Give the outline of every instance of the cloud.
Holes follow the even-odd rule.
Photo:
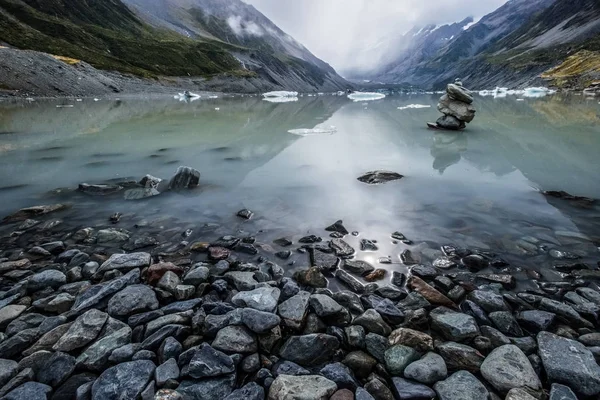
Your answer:
[[[263,29],[259,25],[254,22],[250,21],[243,21],[242,16],[232,16],[228,17],[227,22],[232,31],[238,36],[262,36],[264,33]]]
[[[403,34],[415,26],[450,23],[460,21],[469,16],[480,17],[494,10],[503,4],[507,0],[244,0],[247,4],[252,4],[282,29],[303,44],[317,56],[332,64],[336,69],[345,69],[355,64],[363,62],[358,52],[386,41],[393,43],[394,38]]]

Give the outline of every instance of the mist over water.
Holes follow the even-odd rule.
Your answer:
[[[68,100],[0,104],[0,216],[26,206],[64,202],[72,203],[74,208],[59,216],[65,225],[103,226],[114,211],[125,214],[119,227],[130,229],[141,221],[176,220],[182,228],[195,230],[189,240],[211,240],[221,235],[244,233],[255,235],[264,244],[284,235],[295,241],[306,234],[327,235],[322,229],[341,218],[348,229],[361,235],[346,238],[357,250],[360,239],[378,240],[379,252],[357,252],[357,258],[373,262],[384,255],[399,263],[398,255],[407,247],[425,263],[440,255],[439,246],[447,244],[496,252],[521,268],[548,271],[553,262],[544,254],[527,254],[525,242],[533,237],[553,248],[583,253],[591,261],[598,255],[593,240],[599,239],[600,214],[597,208],[582,209],[541,194],[541,190],[564,190],[575,195],[600,198],[597,156],[600,146],[600,104],[580,96],[554,96],[517,102],[515,96],[499,99],[476,97],[477,117],[464,133],[437,132],[425,129],[425,121],[436,121],[438,95],[399,95],[366,104],[330,95],[300,98],[297,102],[273,104],[256,97],[204,99],[189,104],[168,99],[137,99],[72,102]],[[142,178],[146,173],[169,179],[181,164],[196,168],[202,173],[200,189],[179,194],[169,193],[137,202],[124,201],[122,196],[93,197],[74,191],[78,184]],[[404,179],[384,185],[368,186],[356,180],[362,173],[383,168],[405,175]],[[305,136],[291,135],[287,130],[335,125],[337,133]],[[415,245],[392,244],[390,233],[401,230]],[[254,211],[255,218],[245,222],[234,215],[243,207]],[[306,267],[305,254],[293,256],[297,268]],[[404,265],[394,264],[384,268],[405,271]],[[402,108],[411,104],[430,105],[430,108]],[[524,270],[516,278],[527,279]]]

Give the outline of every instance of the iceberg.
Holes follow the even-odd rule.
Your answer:
[[[355,92],[353,93],[348,95],[347,97],[355,102],[380,100],[386,97],[386,95],[381,93],[371,92]]]
[[[398,110],[415,109],[430,108],[431,106],[429,105],[415,104],[411,104],[409,105],[401,107],[398,107]]]
[[[296,129],[288,130],[288,133],[301,136],[320,135],[328,134],[330,135],[337,132],[337,128],[334,126],[330,126],[328,127],[316,127],[313,129]]]
[[[298,101],[298,97],[268,97],[263,99],[265,101],[273,103],[283,103],[294,102]]]
[[[202,97],[198,94],[193,93],[186,91],[182,93],[178,93],[178,95],[174,96],[174,98],[179,100],[180,101],[188,101],[192,102],[201,98]]]
[[[271,91],[273,92],[268,92],[263,94],[263,97],[267,98],[280,97],[296,97],[298,96],[298,92],[286,91]]]
[[[555,93],[557,91],[542,87],[532,87],[528,88],[525,88],[523,92],[523,97],[536,98],[544,97],[551,94]]]

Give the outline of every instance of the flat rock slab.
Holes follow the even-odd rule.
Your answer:
[[[333,393],[337,390],[337,385],[333,382],[323,377],[315,375],[299,376],[280,375],[272,384],[269,391],[268,400],[310,399],[313,400],[328,400]]]
[[[404,178],[404,176],[400,174],[394,172],[388,171],[372,171],[366,173],[358,178],[357,179],[361,182],[372,185],[377,184],[381,184],[386,183]]]

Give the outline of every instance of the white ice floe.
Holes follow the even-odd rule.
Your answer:
[[[273,103],[281,103],[296,102],[298,101],[298,97],[268,97],[263,99],[265,101]]]
[[[431,107],[430,105],[414,104],[410,104],[410,105],[399,107],[398,106],[398,110],[415,109],[429,108]]]
[[[271,91],[273,92],[268,92],[263,94],[263,97],[267,98],[286,97],[296,97],[298,96],[298,92],[286,91]]]
[[[371,92],[355,92],[353,93],[348,95],[348,98],[356,102],[363,101],[369,101],[380,100],[386,97],[386,95],[381,93]]]
[[[525,88],[523,94],[524,97],[537,98],[546,96],[554,93],[557,91],[542,87],[531,87],[529,88]]]
[[[72,108],[75,106],[73,105],[56,105],[56,108]]]
[[[337,94],[339,96],[343,96],[347,93],[343,91],[342,91],[338,91]]]
[[[524,101],[524,99],[520,98],[515,101]]]
[[[289,133],[301,136],[322,135],[330,135],[337,132],[337,128],[334,126],[330,126],[328,127],[316,127],[313,129],[293,129],[288,131],[288,134]]]

